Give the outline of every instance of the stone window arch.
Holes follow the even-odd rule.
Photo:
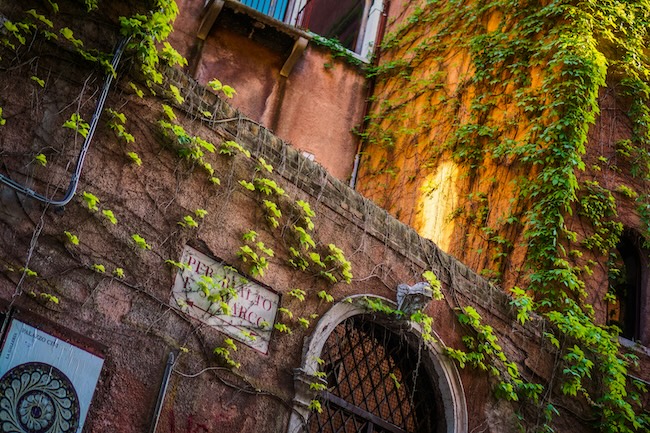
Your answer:
[[[391,300],[364,295],[356,295],[336,304],[322,317],[311,336],[305,343],[302,366],[295,373],[295,387],[294,408],[289,425],[288,433],[339,431],[343,432],[440,433],[458,433],[467,431],[467,417],[463,388],[456,366],[443,354],[439,342],[423,342],[420,328],[411,322],[388,317],[382,314],[369,312],[364,299],[371,298],[381,299],[386,305],[397,308]],[[309,406],[313,399],[318,399],[323,407],[322,414],[310,411]],[[327,387],[325,391],[315,391],[312,383],[320,383]]]

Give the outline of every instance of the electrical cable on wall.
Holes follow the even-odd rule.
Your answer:
[[[131,37],[125,37],[119,43],[115,50],[111,64],[112,70],[107,72],[102,91],[100,95],[91,121],[89,126],[89,130],[78,156],[75,170],[71,177],[67,190],[63,198],[59,200],[47,197],[32,190],[24,185],[19,183],[7,176],[0,174],[0,182],[6,185],[20,193],[38,200],[49,205],[59,206],[63,206],[70,202],[76,192],[80,178],[85,158],[89,149],[94,133],[105,104],[114,76],[114,71],[116,71],[125,48]]]

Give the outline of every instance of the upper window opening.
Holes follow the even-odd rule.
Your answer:
[[[243,4],[290,25],[302,28],[324,37],[338,40],[343,47],[358,54],[363,58],[368,58],[372,52],[378,30],[383,4],[383,0],[240,0]]]
[[[630,232],[624,232],[617,247],[617,260],[616,267],[619,271],[613,286],[618,303],[610,310],[609,317],[610,323],[617,325],[621,330],[621,336],[630,340],[639,340],[641,336],[641,319],[643,286],[645,277],[643,269],[642,252],[639,243],[639,237]]]
[[[321,393],[320,399],[323,411],[311,415],[308,422],[308,433],[351,432],[430,433],[444,430],[444,416],[438,415],[441,404],[435,392],[436,387],[430,379],[423,362],[421,351],[413,349],[404,335],[398,335],[363,315],[355,315],[338,324],[325,343],[321,356],[321,367],[327,382],[327,390]]]
[[[311,31],[323,37],[336,39],[346,48],[355,52],[360,51],[360,47],[357,47],[360,35],[366,0],[312,0],[307,3],[304,10],[301,26],[307,28]]]

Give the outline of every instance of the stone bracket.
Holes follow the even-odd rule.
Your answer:
[[[291,52],[289,56],[285,62],[279,74],[284,77],[288,77],[290,74],[298,59],[306,49],[308,41],[305,37],[299,37],[295,42]]]
[[[224,0],[209,0],[205,8],[204,16],[197,32],[197,38],[203,41],[206,39],[208,34],[220,13],[222,9],[224,4]]]

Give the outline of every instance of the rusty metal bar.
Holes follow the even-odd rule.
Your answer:
[[[392,424],[385,421],[377,416],[358,407],[332,394],[327,391],[323,391],[321,395],[324,399],[329,401],[351,413],[379,427],[392,433],[407,433],[406,431]]]

